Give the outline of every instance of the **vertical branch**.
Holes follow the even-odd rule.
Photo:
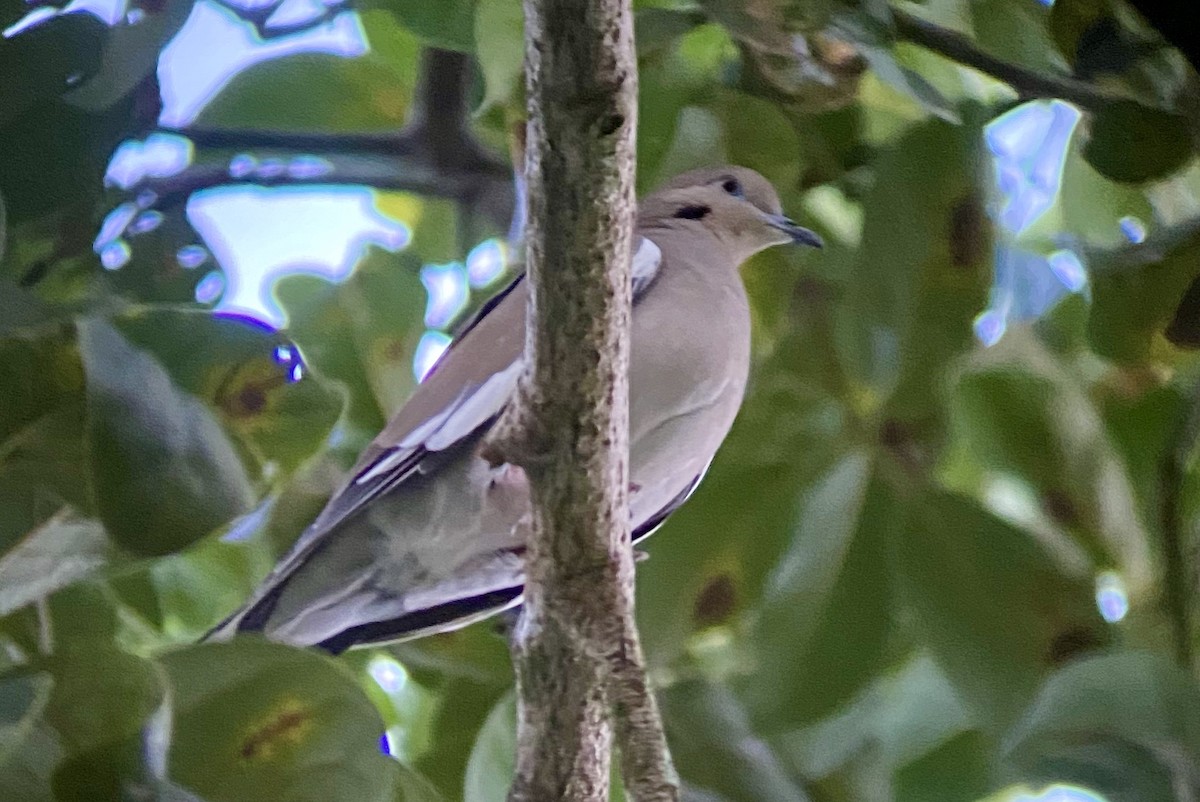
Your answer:
[[[621,700],[621,735],[658,731],[647,756],[625,754],[625,764],[650,775],[667,764],[657,711],[648,692],[633,620],[633,567],[628,506],[628,373],[631,302],[630,259],[633,233],[636,73],[630,0],[525,0],[528,115],[526,151],[526,262],[530,285],[525,371],[516,395],[488,443],[492,456],[523,467],[531,485],[532,518],[527,550],[524,608],[511,640],[518,681],[518,765],[509,800],[607,800],[614,704]],[[675,799],[673,783],[666,795],[638,797]],[[647,786],[634,776],[631,787]]]

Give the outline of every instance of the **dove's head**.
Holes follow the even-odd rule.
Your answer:
[[[821,247],[821,238],[813,232],[800,226],[784,215],[778,195],[773,186],[760,174],[746,167],[724,166],[687,171],[666,183],[640,202],[638,223],[646,228],[665,227],[703,231],[718,239],[729,251],[729,255],[739,263],[757,252],[778,244],[793,243]]]

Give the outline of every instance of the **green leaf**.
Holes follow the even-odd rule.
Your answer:
[[[744,93],[727,91],[719,93],[718,100],[729,158],[735,163],[749,167],[761,173],[777,187],[786,188],[795,185],[799,177],[799,165],[797,159],[799,144],[796,130],[777,105]]]
[[[1021,721],[1014,727],[1008,739],[1009,759],[1029,776],[1088,785],[1114,802],[1176,798],[1172,789],[1200,787],[1200,778],[1195,767],[1200,764],[1200,690],[1189,673],[1170,664],[1164,657],[1144,652],[1126,652],[1090,658],[1067,666],[1049,678]]]
[[[1094,604],[1090,576],[1068,576],[1033,539],[962,496],[934,492],[919,505],[908,529],[895,546],[895,564],[904,600],[914,616],[920,634],[965,701],[990,727],[1004,726],[1025,708],[1043,677],[1080,648],[1104,643],[1105,631]]]
[[[239,319],[217,317],[203,310],[150,309],[118,317],[112,322],[129,343],[155,357],[179,389],[204,401],[235,441],[272,480],[287,477],[323,446],[341,411],[343,401],[339,393],[302,364],[302,357],[288,338]]]
[[[137,554],[159,555],[180,549],[249,509],[255,494],[233,445],[211,411],[175,384],[161,364],[148,353],[135,347],[111,323],[91,318],[80,325],[80,339],[87,379],[88,414],[87,438],[92,480],[100,515],[114,541]]]
[[[1167,176],[1181,169],[1195,154],[1195,144],[1188,119],[1184,115],[1150,107],[1133,100],[1121,100],[1102,108],[1092,121],[1083,153],[1085,159],[1102,174],[1114,181],[1126,183],[1141,183]]]
[[[510,692],[500,699],[492,709],[479,732],[466,767],[463,795],[464,802],[503,802],[506,798],[515,771],[516,753],[516,702],[514,694]]]
[[[757,650],[756,671],[745,683],[744,693],[758,722],[769,722],[772,728],[797,724],[826,714],[847,701],[882,665],[893,607],[887,561],[889,530],[903,526],[904,515],[885,486],[877,479],[869,456],[854,452],[840,461],[813,489],[803,506],[795,537],[768,582],[754,634]]]
[[[62,751],[55,732],[45,721],[44,714],[53,690],[53,679],[49,672],[18,671],[0,677],[0,798],[30,802],[50,802],[54,800],[51,777]]]
[[[19,751],[33,735],[37,727],[37,723],[49,701],[53,683],[51,675],[46,672],[22,673],[0,679],[0,770],[0,776],[12,770],[12,762]]]
[[[1092,270],[1091,280],[1093,301],[1088,322],[1088,338],[1094,350],[1101,355],[1120,362],[1139,362],[1149,358],[1157,338],[1171,323],[1189,286],[1200,273],[1200,231],[1185,232],[1162,245],[1147,243],[1112,253]]]
[[[971,717],[942,671],[927,654],[917,653],[896,670],[884,673],[857,699],[837,713],[809,727],[773,739],[782,754],[790,755],[798,773],[826,784],[842,785],[848,789],[845,799],[893,799],[899,789],[891,787],[901,768],[934,753],[950,741],[971,729]]]
[[[215,127],[305,131],[334,134],[356,132],[392,132],[403,124],[411,101],[411,72],[407,80],[394,66],[369,57],[350,59],[324,54],[301,54],[257,64],[237,74],[199,115],[198,124]],[[306,102],[297,104],[291,100],[302,93]]]
[[[429,741],[425,749],[416,759],[415,766],[423,776],[429,779],[447,799],[459,799],[464,792],[464,779],[478,736],[490,713],[512,685],[485,684],[463,679],[450,674],[448,679],[438,682],[435,675],[429,682],[441,700],[430,724]]]
[[[1004,60],[1047,74],[1066,74],[1066,65],[1056,52],[1047,27],[1052,11],[1039,3],[1025,3],[1020,0],[972,0],[970,8],[976,41],[988,52]]]
[[[109,545],[104,529],[97,521],[77,518],[66,513],[59,513],[29,533],[24,540],[6,554],[0,555],[0,615],[4,615],[89,575],[104,565],[108,561]]]
[[[395,15],[399,22],[414,33],[427,45],[444,49],[466,52],[476,51],[475,23],[476,0],[447,0],[437,3],[429,3],[422,0],[392,0],[379,5]],[[479,44],[486,47],[488,41],[480,39]]]
[[[4,511],[0,521],[0,615],[36,599],[88,573],[103,561],[106,549],[102,529],[79,518],[91,509],[83,448],[83,371],[70,329],[51,327],[45,330],[0,340],[0,506]]]
[[[0,41],[0,73],[7,77],[0,87],[0,127],[7,125],[38,100],[55,98],[66,90],[72,82],[88,78],[101,67],[101,48],[111,34],[107,26],[91,14],[75,13],[55,16]]]
[[[1056,2],[1050,7],[1049,30],[1054,42],[1062,54],[1073,64],[1077,58],[1080,39],[1099,22],[1109,17],[1111,13],[1111,0],[1064,0]]]
[[[139,8],[144,16],[135,23],[123,19],[113,26],[106,37],[98,69],[84,84],[65,94],[66,101],[86,110],[100,110],[108,107],[135,89],[157,65],[160,50],[180,29],[192,10],[194,0],[168,0]]]
[[[866,202],[863,235],[839,317],[839,353],[847,370],[868,389],[872,406],[887,401],[891,416],[919,426],[938,413],[943,373],[951,360],[974,346],[970,323],[985,305],[992,276],[992,227],[982,203],[982,168],[978,129],[932,121],[913,127],[880,161]]]
[[[171,779],[195,791],[209,802],[239,802],[250,799],[270,799],[282,802],[392,802],[397,775],[377,746],[384,724],[353,678],[341,665],[319,654],[245,637],[230,643],[212,643],[189,647],[164,656],[161,661],[172,683],[175,724],[169,766]]]
[[[899,63],[891,49],[871,44],[861,44],[860,50],[874,74],[880,81],[913,100],[931,116],[952,123],[959,123],[959,116],[952,103],[932,84],[918,72]]]
[[[1064,369],[1024,330],[1009,331],[1004,340],[981,354],[959,375],[952,391],[952,419],[956,438],[983,468],[1016,477],[1035,493],[1033,518],[1045,517],[1051,529],[1047,543],[1054,543],[1064,563],[1089,564],[1097,568],[1116,566],[1123,574],[1132,595],[1139,596],[1148,591],[1152,580],[1149,536],[1139,514],[1138,501],[1126,467],[1106,436],[1104,424],[1085,386]],[[1076,538],[1074,546],[1052,532],[1065,530]]]
[[[475,40],[484,44],[479,49],[476,57],[483,75],[485,87],[484,96],[475,114],[481,114],[496,106],[505,106],[513,97],[519,87],[523,73],[524,53],[524,17],[521,0],[478,0],[475,10],[474,35]]]
[[[900,768],[896,773],[896,802],[959,802],[963,800],[983,798],[993,786],[991,766],[992,746],[979,731],[968,731],[955,736],[924,756]]]
[[[158,665],[119,651],[103,641],[59,639],[49,665],[56,681],[46,712],[46,720],[54,728],[66,752],[52,779],[57,800],[117,799],[123,796],[134,796],[161,780],[164,745],[144,736],[155,728],[154,717],[170,716],[166,706],[166,679]]]
[[[731,802],[754,802],[759,799],[777,802],[808,802],[809,796],[791,777],[779,757],[752,729],[747,715],[736,697],[725,687],[700,681],[684,681],[671,686],[662,693],[663,714],[673,758],[680,776],[688,785],[713,791]]]

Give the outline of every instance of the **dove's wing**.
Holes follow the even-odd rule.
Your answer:
[[[494,423],[512,395],[522,369],[528,285],[522,274],[486,303],[461,330],[410,399],[366,449],[340,488],[259,588],[252,600],[213,632],[234,628],[246,630],[260,629],[273,610],[279,592],[292,573],[348,520],[375,500],[417,475],[433,476],[442,463],[435,455],[464,443]],[[635,300],[652,287],[661,264],[661,250],[648,238],[636,237],[633,261],[633,289]],[[519,587],[504,594],[515,599]],[[444,621],[445,609],[436,617]]]

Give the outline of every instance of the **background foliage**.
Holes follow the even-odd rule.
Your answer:
[[[1200,697],[1195,664],[1200,346],[1200,85],[1188,61],[1120,0],[925,0],[645,0],[635,3],[641,68],[639,182],[643,190],[684,168],[730,160],[760,169],[781,189],[786,208],[826,236],[823,253],[767,252],[744,269],[755,311],[755,368],[746,407],[700,492],[652,541],[639,571],[639,617],[688,799],[939,802],[1026,798],[1149,802],[1200,799]],[[502,800],[512,770],[514,714],[507,654],[491,625],[337,660],[256,640],[196,646],[195,639],[237,605],[324,502],[339,474],[413,387],[412,357],[489,294],[487,276],[439,312],[431,264],[464,259],[476,242],[508,232],[515,200],[508,145],[522,112],[519,0],[366,0],[353,4],[147,0],[69,5],[0,3],[0,540],[0,800]],[[232,300],[254,265],[203,224],[209,200],[234,187],[367,188],[371,215],[405,226],[404,242],[360,248],[335,277],[293,258],[253,322]],[[202,19],[223,20],[262,53],[305,34],[353,30],[364,48],[323,46],[259,61],[216,82],[209,102],[185,114],[164,77],[202,73],[206,55],[170,43]],[[259,263],[303,240],[312,225],[279,210]]]

